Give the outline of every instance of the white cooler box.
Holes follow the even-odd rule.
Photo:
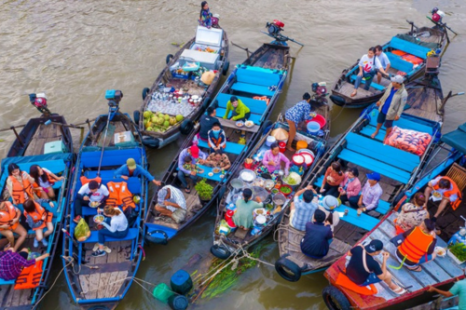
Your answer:
[[[184,50],[179,59],[179,66],[182,67],[188,62],[199,62],[201,66],[206,68],[209,70],[214,70],[218,69],[218,66],[219,54],[215,54],[211,53],[203,52],[192,50]]]

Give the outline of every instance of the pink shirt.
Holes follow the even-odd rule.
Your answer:
[[[262,162],[263,164],[267,169],[269,173],[273,173],[276,169],[277,170],[281,169],[281,161],[285,162],[286,165],[285,172],[287,175],[290,164],[290,160],[284,155],[280,151],[277,155],[273,155],[271,150],[269,150],[265,152]],[[269,165],[269,161],[273,161],[275,165]]]

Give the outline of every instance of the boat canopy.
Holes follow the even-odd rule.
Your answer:
[[[460,125],[457,130],[448,133],[442,136],[441,140],[445,143],[453,147],[463,153],[466,154],[466,143],[465,145],[466,137],[466,123]]]

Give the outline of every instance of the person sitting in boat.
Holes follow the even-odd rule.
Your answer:
[[[466,278],[455,283],[452,288],[451,287],[449,291],[444,291],[439,289],[432,286],[429,286],[427,291],[433,293],[437,293],[449,298],[449,297],[458,296],[458,308],[453,307],[452,310],[455,309],[462,310],[466,309]]]
[[[390,256],[389,252],[383,252],[383,262],[381,267],[374,257],[380,254],[383,249],[383,245],[382,241],[376,239],[371,241],[368,245],[358,245],[351,249],[347,254],[350,258],[349,262],[346,268],[346,276],[357,285],[362,287],[384,281],[393,292],[399,295],[403,294],[407,291],[400,287],[393,282],[391,273],[387,269],[387,261]]]
[[[377,45],[375,48],[375,57],[380,61],[381,67],[385,72],[389,72],[388,71],[391,66],[391,63],[388,57],[383,51],[383,49],[381,45]],[[382,74],[379,70],[377,73],[377,83],[380,84],[382,76]]]
[[[418,192],[414,196],[411,201],[404,204],[401,209],[395,222],[398,227],[404,232],[409,230],[419,225],[427,218],[429,218],[429,214],[425,205],[426,199],[424,193]]]
[[[461,203],[462,195],[457,185],[451,178],[444,176],[439,176],[429,182],[426,188],[424,193],[426,198],[433,200],[434,202],[440,200],[440,203],[436,212],[432,219],[436,222],[436,218],[440,215],[447,205],[451,205],[452,209],[455,210],[458,208]],[[427,207],[427,200],[424,206]]]
[[[156,186],[160,186],[161,182],[157,180],[145,169],[141,166],[136,164],[136,162],[133,158],[129,158],[128,160],[127,158],[126,164],[122,165],[121,167],[114,171],[114,177],[117,178],[121,178],[124,180],[128,180],[130,176],[131,177],[138,177],[142,175],[143,176],[149,181],[156,185]]]
[[[90,206],[91,203],[93,203],[92,207],[97,208],[100,206],[104,206],[109,196],[109,192],[107,187],[103,184],[99,184],[96,180],[92,180],[88,183],[83,185],[78,192],[77,195],[74,206],[75,222],[78,222],[82,215],[82,206]]]
[[[227,103],[226,111],[224,117],[223,115],[223,119],[230,119],[236,121],[244,121],[250,118],[251,114],[250,110],[241,100],[234,96],[231,96],[230,100]],[[231,110],[232,112],[233,110],[232,116],[229,118],[228,116]]]
[[[14,163],[8,164],[8,170],[9,176],[6,184],[7,190],[10,195],[12,199],[13,204],[17,205],[24,203],[28,199],[35,199],[32,185],[35,181],[27,172],[21,171],[18,165]]]
[[[338,188],[340,200],[342,204],[344,204],[349,201],[350,198],[358,195],[361,190],[361,184],[359,178],[359,172],[356,167],[348,168],[345,174],[344,179],[340,184],[340,187]]]
[[[335,197],[339,197],[339,190],[340,184],[345,180],[345,174],[343,173],[341,165],[339,161],[335,161],[328,167],[325,173],[321,187],[320,193],[324,193],[327,195],[331,195]]]
[[[311,95],[306,92],[302,98],[303,100],[299,102],[294,106],[285,112],[285,118],[288,124],[289,128],[289,135],[287,145],[287,149],[292,152],[296,151],[292,148],[292,143],[296,135],[297,128],[299,127],[300,123],[307,120],[311,120],[315,115],[311,113],[312,111],[312,107],[310,102],[311,100]]]
[[[29,226],[35,233],[35,236],[33,245],[34,249],[38,247],[40,241],[46,247],[48,246],[47,237],[53,233],[54,227],[52,221],[53,217],[53,213],[45,209],[42,204],[48,203],[50,207],[54,208],[54,204],[49,200],[45,200],[39,199],[35,201],[31,200],[27,200],[23,205],[26,222]],[[44,234],[44,228],[48,228],[47,229]]]
[[[226,147],[226,136],[225,132],[221,127],[219,122],[217,120],[217,122],[213,124],[212,128],[208,133],[208,143],[211,152],[223,152],[223,151]]]
[[[236,202],[236,211],[233,216],[233,220],[236,226],[244,230],[247,230],[253,227],[254,220],[253,215],[253,211],[263,207],[263,203],[262,203],[260,198],[256,196],[256,201],[251,200],[252,196],[252,192],[250,188],[243,189],[243,199],[238,199]]]
[[[367,181],[362,190],[361,195],[354,196],[349,199],[350,206],[358,210],[358,214],[368,211],[373,210],[378,207],[379,202],[382,195],[383,191],[379,183],[380,179],[380,174],[376,172],[372,172],[367,175]]]
[[[367,54],[363,55],[360,60],[358,65],[359,71],[356,78],[354,85],[354,90],[350,97],[356,96],[359,87],[363,79],[365,79],[365,84],[364,89],[368,91],[373,79],[377,72],[381,72],[385,75],[388,75],[382,67],[379,59],[375,55],[375,47],[370,47]]]
[[[436,256],[434,251],[437,239],[436,240],[435,226],[434,222],[429,219],[425,219],[421,224],[407,231],[402,234],[404,238],[403,242],[397,247],[396,256],[400,262],[404,262],[404,266],[408,268],[409,270],[419,272],[423,270],[420,264],[433,260]]]
[[[226,170],[230,168],[231,167],[231,163],[229,159],[227,154],[217,151],[212,153],[208,156],[206,160],[199,160],[199,163],[213,168],[218,168]]]
[[[317,193],[313,187],[310,185],[295,193],[293,201],[290,205],[290,225],[296,229],[302,231],[306,231],[306,224],[312,220],[314,213],[318,208],[318,198]],[[302,199],[300,198],[302,194]]]
[[[95,219],[97,223],[104,227],[98,231],[98,249],[95,250],[92,255],[93,257],[97,257],[106,255],[106,253],[112,251],[107,247],[105,245],[105,241],[106,237],[111,237],[117,239],[122,239],[126,237],[129,230],[128,221],[125,214],[117,207],[106,205],[103,210],[103,216],[110,218],[110,223],[108,223],[104,220]]]
[[[285,175],[288,175],[289,169],[289,168],[291,164],[290,160],[282,153],[280,152],[278,142],[277,144],[276,142],[271,144],[270,149],[265,152],[262,160],[262,164],[264,165],[268,172],[272,174],[273,173],[279,170],[281,170],[282,165],[282,161],[285,165]]]
[[[23,269],[35,265],[39,261],[43,260],[50,256],[48,252],[34,259],[28,260],[30,250],[24,247],[20,252],[16,252],[15,248],[9,247],[0,253],[0,278],[6,281],[15,280],[19,277]]]
[[[210,10],[207,1],[202,1],[201,3],[201,7],[199,21],[200,25],[209,28],[211,28],[212,24],[212,13],[210,13]]]
[[[32,165],[29,172],[30,176],[36,181],[32,184],[35,191],[36,189],[36,195],[43,199],[50,199],[55,200],[55,193],[52,186],[57,182],[66,179],[63,176],[59,177],[54,174],[47,169],[41,167],[37,165]]]
[[[198,178],[196,170],[189,170],[184,168],[185,162],[185,158],[190,155],[192,164],[196,164],[197,160],[205,160],[208,155],[201,151],[197,145],[193,145],[185,149],[180,153],[178,163],[178,172],[177,176],[182,184],[182,186],[186,193],[190,193],[191,191],[186,179],[186,176],[189,176],[192,181],[196,182]]]
[[[328,195],[327,194],[319,203],[319,210],[321,210],[325,215],[325,222],[329,224],[333,232],[335,227],[339,224],[340,218],[340,217],[337,212],[334,212],[335,208],[336,208],[340,205],[339,204],[338,200],[334,196]]]
[[[0,235],[4,236],[9,242],[16,252],[18,250],[20,245],[24,242],[27,236],[27,232],[23,226],[19,223],[21,214],[21,211],[8,201],[0,201]],[[15,241],[14,233],[19,236],[16,242]]]
[[[207,109],[207,113],[206,114],[202,114],[200,120],[200,127],[199,134],[198,138],[206,142],[208,141],[208,133],[212,128],[214,124],[218,123],[218,119],[216,117],[216,109],[213,107],[209,106]]]
[[[307,223],[305,228],[306,232],[302,240],[301,241],[300,246],[302,253],[311,258],[317,259],[321,259],[327,255],[329,251],[330,243],[332,242],[333,236],[332,230],[329,223],[325,221],[326,217],[325,213],[318,209],[314,213],[314,218],[312,222],[311,221]]]
[[[405,88],[403,83],[405,78],[400,75],[397,75],[391,78],[391,84],[387,88],[383,96],[376,104],[379,108],[379,113],[377,119],[377,126],[375,132],[370,136],[374,139],[377,135],[379,131],[383,124],[385,124],[386,132],[383,141],[388,137],[392,130],[393,126],[393,122],[399,120],[402,113],[407,102],[408,94]]]
[[[172,218],[176,223],[180,223],[185,217],[187,211],[186,200],[182,192],[178,189],[170,185],[166,185],[159,190],[157,194],[157,203],[155,207],[156,211],[160,212],[164,216]]]

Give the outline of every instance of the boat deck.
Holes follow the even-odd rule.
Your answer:
[[[443,98],[442,91],[436,88],[430,87],[426,87],[416,83],[412,83],[415,84],[407,86],[408,96],[407,106],[410,106],[403,113],[416,116],[426,119],[438,122],[443,121],[443,115],[439,115],[439,111],[441,107]]]
[[[24,156],[30,156],[44,154],[44,145],[49,142],[62,140],[63,136],[62,135],[62,131],[61,126],[53,124],[48,125],[40,124],[37,129],[26,150]]]

